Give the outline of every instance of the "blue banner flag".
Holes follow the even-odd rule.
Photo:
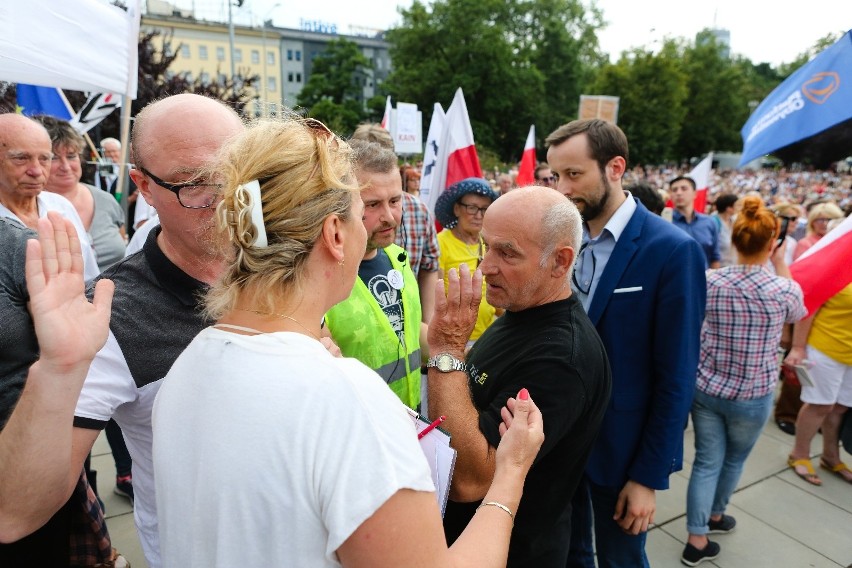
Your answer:
[[[808,63],[797,70],[762,101],[741,130],[744,143],[740,167],[754,159],[814,135],[842,122],[852,118],[852,43],[852,29],[834,44],[823,51]]]
[[[57,88],[37,86],[19,83],[16,88],[17,94],[17,104],[21,113],[26,116],[43,115],[47,115],[66,120],[70,120],[74,114],[68,107],[64,98]]]

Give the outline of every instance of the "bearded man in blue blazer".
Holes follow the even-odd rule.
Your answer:
[[[573,121],[556,129],[546,140],[548,163],[557,179],[556,189],[576,204],[584,219],[584,236],[572,284],[603,341],[612,367],[612,397],[586,470],[584,482],[573,501],[571,554],[566,565],[594,568],[593,527],[599,567],[648,567],[645,549],[646,532],[656,510],[656,491],[668,489],[670,475],[682,468],[683,434],[693,395],[706,293],[704,254],[698,244],[685,233],[650,212],[622,188],[622,179],[628,159],[628,141],[619,127],[599,119]]]

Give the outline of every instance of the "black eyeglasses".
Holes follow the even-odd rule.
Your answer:
[[[587,296],[590,292],[594,280],[594,276],[596,269],[596,258],[592,249],[589,249],[589,254],[584,256],[584,253],[588,247],[588,243],[586,243],[581,246],[578,257],[583,258],[583,267],[585,267],[585,263],[588,262],[588,257],[591,257],[592,268],[587,282],[587,286],[583,288],[578,281],[577,276],[578,271],[576,265],[572,275],[572,281],[576,289]]]
[[[476,216],[477,213],[484,215],[488,208],[488,206],[482,208],[472,204],[466,204],[460,201],[458,203],[469,215]]]
[[[221,188],[221,184],[207,183],[202,183],[195,181],[190,181],[175,183],[167,182],[156,176],[142,166],[135,166],[145,175],[161,187],[175,193],[181,206],[191,209],[201,209],[211,207],[220,194]]]

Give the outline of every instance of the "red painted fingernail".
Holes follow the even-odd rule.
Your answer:
[[[518,397],[521,400],[529,400],[529,393],[527,389],[526,388],[522,388],[519,392]]]

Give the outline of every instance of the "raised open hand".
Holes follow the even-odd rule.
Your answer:
[[[27,242],[26,261],[26,280],[30,298],[29,309],[32,316],[40,350],[40,364],[60,374],[88,365],[106,341],[114,286],[110,280],[100,280],[96,286],[94,302],[90,303],[84,295],[83,262],[79,239],[72,223],[57,213],[51,211],[46,218],[38,219],[38,239]]]
[[[472,275],[467,264],[462,263],[459,268],[449,269],[447,290],[445,294],[443,282],[439,279],[436,285],[434,314],[428,329],[428,341],[431,353],[450,352],[463,352],[477,319],[482,293],[482,273],[477,269]]]

